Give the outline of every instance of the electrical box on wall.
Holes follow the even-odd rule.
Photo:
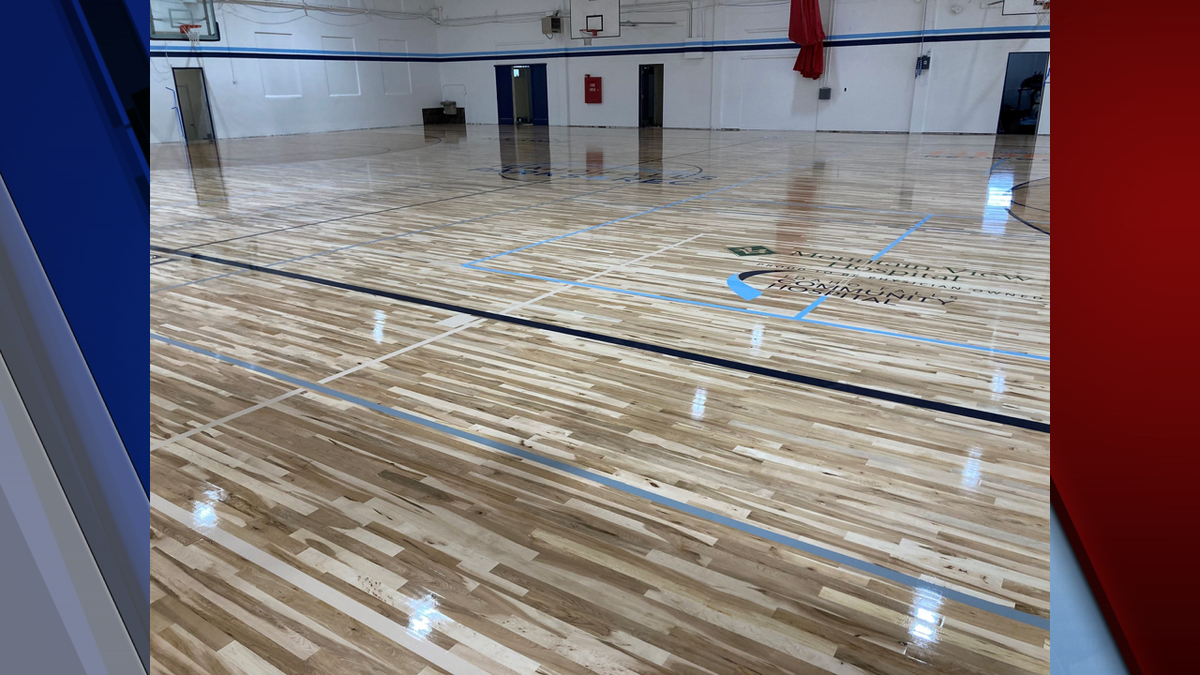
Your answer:
[[[602,103],[602,90],[601,77],[594,77],[589,75],[585,75],[584,81],[585,87],[585,103],[591,104],[595,103],[597,104]]]
[[[831,88],[827,87],[821,87],[819,90],[819,100],[831,100]]]
[[[926,71],[930,69],[931,56],[928,54],[918,56],[916,66],[916,72],[919,77],[922,71]]]
[[[541,18],[542,33],[548,37],[562,32],[562,19],[557,16],[549,16]]]

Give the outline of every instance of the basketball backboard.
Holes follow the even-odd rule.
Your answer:
[[[151,0],[151,40],[188,40],[188,31],[193,30],[201,41],[216,41],[220,39],[219,27],[216,21],[213,0]],[[189,28],[195,26],[199,28]]]
[[[607,38],[620,36],[620,0],[571,0],[570,7],[570,19],[571,23],[570,38],[577,39]]]
[[[1002,14],[1007,15],[1034,15],[1043,12],[1043,0],[1003,0]]]

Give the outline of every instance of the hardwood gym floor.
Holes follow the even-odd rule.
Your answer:
[[[154,147],[151,230],[152,637],[154,672],[178,674],[771,673],[1049,673],[1049,142],[1047,138],[470,126],[465,130],[406,128],[232,141],[214,147]]]

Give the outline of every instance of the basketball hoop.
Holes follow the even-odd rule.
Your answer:
[[[197,31],[203,26],[196,24],[180,24],[180,33],[186,36],[192,48],[198,48],[199,44],[200,33]]]
[[[586,36],[589,36],[593,38],[597,36],[601,29],[593,29],[583,28],[579,31]]]
[[[1035,3],[1038,7],[1037,20],[1039,25],[1050,25],[1050,4],[1051,0],[1035,0]]]

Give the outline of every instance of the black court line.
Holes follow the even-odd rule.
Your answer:
[[[1045,230],[1022,218],[1013,213],[1011,207],[1007,207],[1006,209],[1010,216],[1031,228],[1047,236],[1051,236],[1049,231]],[[1024,188],[1035,182],[1049,180],[1049,176],[1041,178],[1034,179],[1018,184],[1010,188],[1010,195],[1019,189]],[[1029,207],[1020,202],[1012,201],[1011,203],[1036,210],[1042,211],[1049,214],[1050,210],[1040,209],[1033,207]]]
[[[1050,424],[896,393],[763,367],[684,350],[521,318],[383,290],[191,252],[170,249],[152,245],[150,250],[188,257],[204,261],[365,294],[526,327],[697,362],[743,372],[854,395],[1045,433],[1050,433]]]
[[[1011,217],[1033,229],[1047,236],[1047,237],[1051,236],[1049,231],[1041,229],[1032,223],[1018,216],[1012,212],[1011,208],[1006,208],[1006,210]]]
[[[1049,180],[1051,176],[1047,176],[1042,178],[1032,179],[1018,184],[1010,188],[1010,192],[1023,188],[1035,182]]]

